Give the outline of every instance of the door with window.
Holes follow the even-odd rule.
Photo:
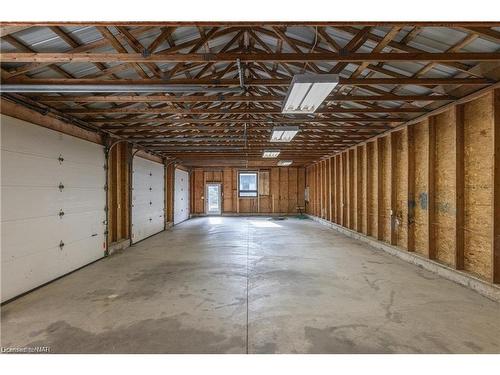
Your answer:
[[[206,185],[206,213],[209,215],[220,215],[222,210],[221,183],[210,183]]]

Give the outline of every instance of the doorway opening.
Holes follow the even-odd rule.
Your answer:
[[[206,185],[206,214],[211,215],[221,215],[222,209],[221,184],[217,183],[210,183]]]

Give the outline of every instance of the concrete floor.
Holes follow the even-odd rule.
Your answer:
[[[310,220],[289,219],[282,221],[254,218],[215,217],[193,219],[144,241],[121,253],[100,261],[3,306],[1,339],[3,347],[49,346],[52,352],[97,353],[500,353],[500,305],[474,292],[340,234]]]

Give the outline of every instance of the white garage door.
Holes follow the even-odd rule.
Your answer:
[[[174,224],[181,223],[189,218],[189,176],[188,172],[176,168],[175,173],[174,200]]]
[[[134,157],[133,164],[133,172],[132,179],[133,183],[132,202],[132,242],[135,243],[154,234],[164,230],[164,210],[165,206],[164,183],[164,165],[138,157]]]
[[[7,300],[103,257],[105,250],[105,207],[106,203],[104,157],[103,146],[82,140],[10,117],[1,115],[1,190],[2,196],[1,239],[2,301]]]

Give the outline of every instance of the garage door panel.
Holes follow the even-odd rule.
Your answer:
[[[2,115],[2,130],[1,134],[2,138],[2,150],[33,155],[42,156],[57,160],[60,153],[60,147],[62,138],[62,134],[40,127],[28,123],[8,116]]]
[[[4,221],[15,220],[19,220],[27,218],[44,217],[58,215],[61,210],[65,215],[99,210],[104,211],[105,192],[103,188],[99,189],[66,189],[62,192],[55,188],[20,186],[3,186],[2,189],[2,220]]]
[[[55,188],[21,186],[2,186],[2,221],[17,220],[21,220],[25,218],[43,217],[52,216],[59,212],[62,204],[61,193]]]
[[[2,173],[2,186],[38,186],[55,187],[59,185],[61,174],[55,175],[54,171],[60,164],[57,159],[50,159],[46,157],[31,155],[10,151],[3,151],[1,163]],[[37,174],[32,174],[22,173],[27,170],[38,170]]]
[[[101,174],[96,174],[96,168],[101,168],[104,174],[104,167],[100,165],[96,165],[77,163],[72,163],[64,161],[60,166],[61,170],[61,177],[60,179],[64,186],[68,188],[76,187],[81,188],[91,188],[98,187],[103,190]],[[55,181],[57,185],[60,181]]]
[[[144,218],[149,217],[150,213],[150,210],[149,205],[148,205],[142,204],[144,205],[135,205],[133,206],[134,214],[133,214],[135,221],[139,220],[142,218]]]
[[[2,115],[2,240],[2,302],[100,258],[104,255],[105,209],[106,201],[104,159],[103,147],[13,118]],[[60,190],[59,183],[65,186]],[[65,245],[60,248],[61,240]],[[61,210],[65,215],[59,215]],[[60,155],[63,160],[58,160]]]
[[[18,258],[8,262],[2,262],[2,300],[7,300],[16,296],[33,288],[33,285],[39,286],[61,276],[60,271],[62,269],[74,270],[103,257],[104,253],[102,247],[103,235],[99,238],[88,238],[72,243],[68,243],[62,249],[58,246],[35,253],[29,256],[30,261],[27,261],[26,257]],[[16,279],[16,283],[11,281]]]
[[[132,236],[133,242],[137,242],[143,239],[159,232],[164,229],[164,173],[164,165],[148,160],[136,156],[133,161],[132,218]]]
[[[175,170],[174,187],[174,224],[177,224],[186,220],[189,218],[189,176],[188,172],[178,169]]]
[[[2,262],[20,257],[24,257],[33,253],[44,251],[59,244],[61,238],[59,228],[60,220],[59,216],[55,216],[12,221],[2,223]],[[29,236],[25,235],[29,232]],[[32,240],[36,237],[36,241]]]
[[[59,247],[54,247],[43,252],[39,252],[31,255],[28,262],[25,258],[20,258],[10,262],[2,263],[2,301],[12,298],[35,287],[48,282],[60,276],[60,263],[57,258],[61,256]]]
[[[100,168],[104,169],[105,162],[104,157],[104,146],[77,139],[71,136],[63,135],[63,136],[60,148],[60,153],[64,159],[62,164],[69,163],[92,165],[96,167],[92,170],[96,170]]]
[[[67,214],[83,213],[91,211],[100,211],[104,212],[104,207],[103,202],[105,202],[106,196],[105,192],[103,188],[95,189],[74,189],[68,189],[61,193],[62,208],[66,215]]]
[[[2,262],[44,251],[55,246],[58,246],[61,241],[68,243],[81,240],[87,238],[103,236],[104,234],[102,222],[105,220],[105,216],[100,212],[89,212],[85,214],[64,216],[63,218],[56,216],[7,222],[3,223],[2,244]],[[26,236],[25,233],[30,233],[30,236]],[[36,237],[36,241],[32,240]]]

